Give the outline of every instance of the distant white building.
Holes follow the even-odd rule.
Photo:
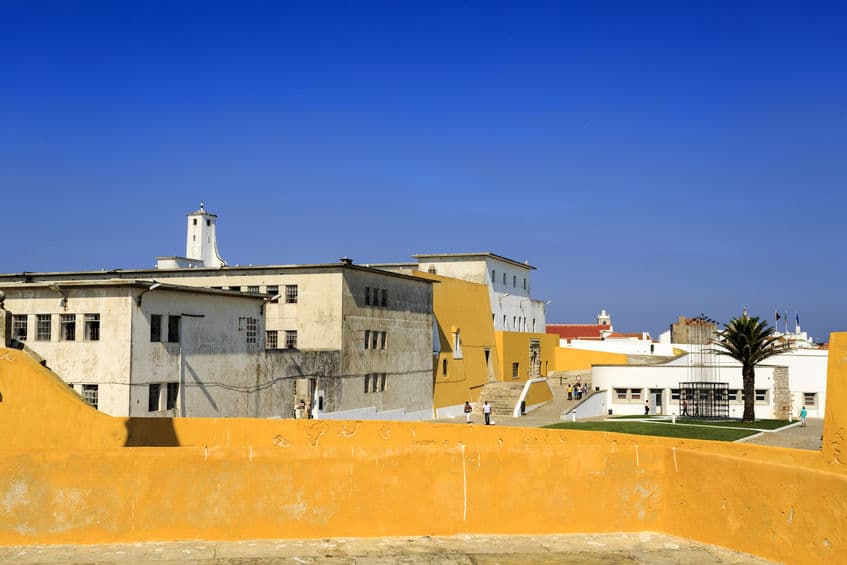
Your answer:
[[[220,256],[217,245],[216,232],[217,215],[206,211],[203,203],[200,203],[200,209],[187,215],[186,257],[171,256],[157,258],[156,269],[173,269],[211,267],[221,267],[226,266],[226,262]]]

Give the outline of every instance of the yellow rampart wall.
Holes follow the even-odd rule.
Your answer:
[[[132,542],[146,540],[366,537],[376,536],[661,531],[790,563],[847,563],[847,472],[843,455],[847,406],[847,334],[837,334],[831,342],[824,453],[750,445],[634,436],[610,433],[417,423],[295,420],[201,419],[148,420],[112,418],[90,409],[56,377],[20,351],[0,349],[0,544]],[[181,447],[123,447],[126,443],[172,445]]]
[[[494,335],[497,346],[498,363],[501,369],[498,380],[509,382],[524,382],[530,378],[530,339],[538,339],[540,347],[540,376],[546,377],[550,371],[555,370],[555,351],[559,342],[559,338],[556,334],[495,331]],[[513,363],[518,363],[518,377],[513,379],[512,372]]]
[[[547,402],[553,400],[553,394],[549,384],[545,381],[531,383],[526,398],[526,406],[528,407]]]
[[[555,371],[563,371],[590,370],[592,365],[599,364],[627,365],[627,355],[623,354],[559,347],[556,347],[555,354]]]

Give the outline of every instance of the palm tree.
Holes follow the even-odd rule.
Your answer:
[[[788,344],[773,335],[775,330],[764,321],[756,317],[747,317],[746,310],[741,317],[734,318],[726,325],[724,330],[717,332],[717,338],[711,342],[720,347],[713,349],[716,353],[734,358],[741,363],[744,395],[744,406],[743,421],[750,422],[755,420],[754,406],[755,402],[755,365],[770,357],[788,351]]]

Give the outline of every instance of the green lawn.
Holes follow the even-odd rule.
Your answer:
[[[642,415],[624,415],[622,416],[610,416],[609,419],[622,419],[620,420],[629,419],[644,419],[659,418],[663,416],[651,415],[646,416]]]
[[[758,420],[754,422],[743,422],[737,419],[708,421],[691,418],[678,418],[676,423],[704,426],[729,427],[750,429],[767,430],[773,430],[785,426],[790,423],[786,420],[766,419]]]
[[[698,439],[718,441],[733,441],[756,434],[756,430],[747,430],[726,428],[717,426],[667,425],[657,425],[659,422],[617,422],[604,421],[600,422],[565,422],[544,426],[545,428],[560,429],[570,429],[592,431],[602,431],[635,434],[640,435]]]

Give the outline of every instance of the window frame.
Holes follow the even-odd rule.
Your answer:
[[[278,341],[278,330],[266,330],[265,349],[278,349],[279,342]]]
[[[297,330],[285,330],[285,349],[297,349],[297,343],[298,339]]]
[[[150,314],[150,343],[160,343],[162,340],[162,314]]]
[[[181,316],[177,315],[168,315],[168,324],[167,343],[180,343],[181,335]]]
[[[36,334],[35,341],[52,341],[52,314],[36,314]],[[47,324],[44,324],[45,320]]]
[[[76,314],[60,314],[60,322],[59,341],[76,341]]]
[[[12,314],[12,338],[21,341],[27,341],[28,337],[28,314]]]
[[[299,302],[299,288],[297,284],[285,284],[285,294],[284,298],[286,304],[295,304]]]
[[[99,313],[85,313],[83,317],[84,324],[83,341],[100,341],[101,329],[101,318]]]
[[[162,383],[148,383],[148,412],[159,412],[161,409],[161,387]],[[154,402],[154,397],[155,399],[155,405]]]

